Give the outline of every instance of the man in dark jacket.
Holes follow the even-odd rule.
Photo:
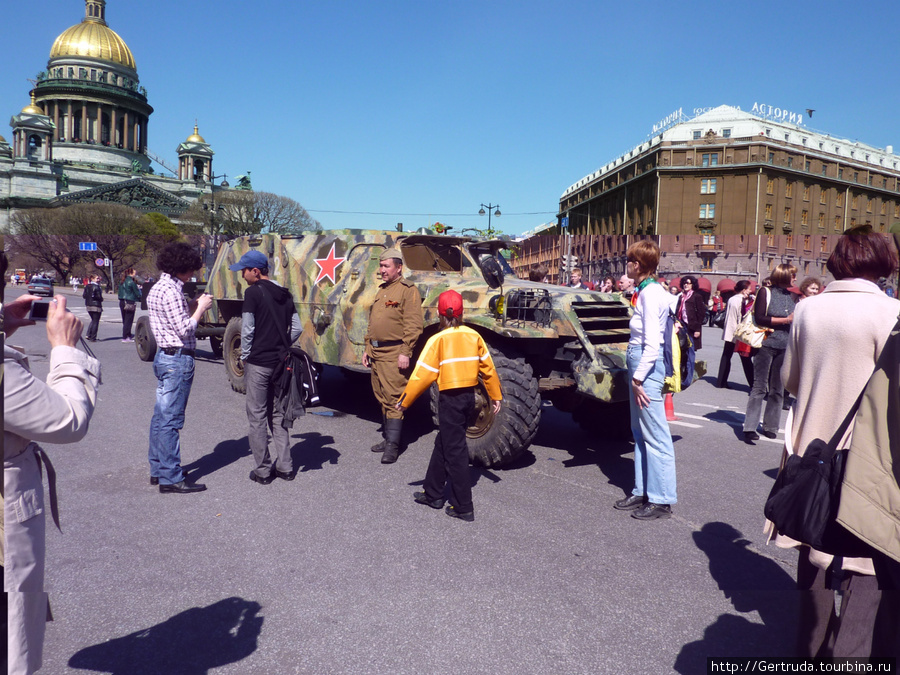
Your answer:
[[[228,268],[233,271],[240,271],[248,287],[244,295],[242,315],[241,351],[246,389],[246,409],[250,428],[248,435],[250,447],[255,463],[250,479],[261,484],[269,484],[276,477],[291,481],[295,477],[290,450],[289,429],[282,426],[283,413],[275,403],[275,381],[273,377],[288,348],[301,335],[302,329],[291,294],[288,290],[269,279],[269,265],[266,256],[259,251],[251,250],[244,254],[237,263]],[[267,425],[272,434],[276,460],[272,458],[268,450]]]
[[[86,309],[91,317],[91,322],[87,331],[86,339],[91,342],[97,341],[98,330],[102,311],[103,293],[100,284],[100,276],[95,274],[90,276],[90,283],[87,284],[83,292],[83,298],[85,302]]]

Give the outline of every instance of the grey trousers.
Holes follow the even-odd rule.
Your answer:
[[[246,408],[249,424],[248,440],[255,463],[254,471],[261,478],[267,478],[274,468],[281,472],[291,473],[293,469],[290,447],[290,430],[281,426],[283,415],[274,403],[274,386],[271,380],[273,369],[244,362],[244,374],[246,386]],[[268,431],[271,431],[276,459],[273,459],[268,450]]]
[[[745,416],[743,427],[743,432],[755,432],[759,424],[761,415],[764,430],[777,433],[780,425],[784,392],[781,376],[781,369],[785,355],[785,350],[768,348],[764,344],[753,359],[754,373],[754,380]],[[765,400],[765,413],[762,415],[762,408]]]

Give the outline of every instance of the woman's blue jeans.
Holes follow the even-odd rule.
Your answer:
[[[158,349],[154,361],[154,373],[158,379],[156,394],[156,402],[150,426],[149,449],[150,476],[159,478],[160,485],[174,484],[183,481],[180,447],[180,431],[184,426],[185,412],[195,371],[194,357],[180,354],[168,355]]]
[[[632,394],[630,398],[631,427],[635,442],[635,484],[633,495],[646,496],[649,502],[657,504],[673,504],[677,502],[674,446],[666,418],[662,391],[665,375],[662,347],[655,365],[643,384],[644,390],[650,399],[650,406],[639,408]],[[641,358],[642,346],[628,345],[626,357],[630,390],[630,384]]]

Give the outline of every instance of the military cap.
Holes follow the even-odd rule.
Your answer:
[[[393,248],[385,250],[380,257],[380,261],[391,259],[397,259],[402,261],[402,256],[399,249]]]

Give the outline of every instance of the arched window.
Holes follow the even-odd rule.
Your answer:
[[[27,155],[29,159],[39,159],[42,145],[41,138],[36,135],[31,135],[28,139]]]
[[[204,171],[205,163],[201,160],[195,160],[193,168],[193,181],[204,180]]]

